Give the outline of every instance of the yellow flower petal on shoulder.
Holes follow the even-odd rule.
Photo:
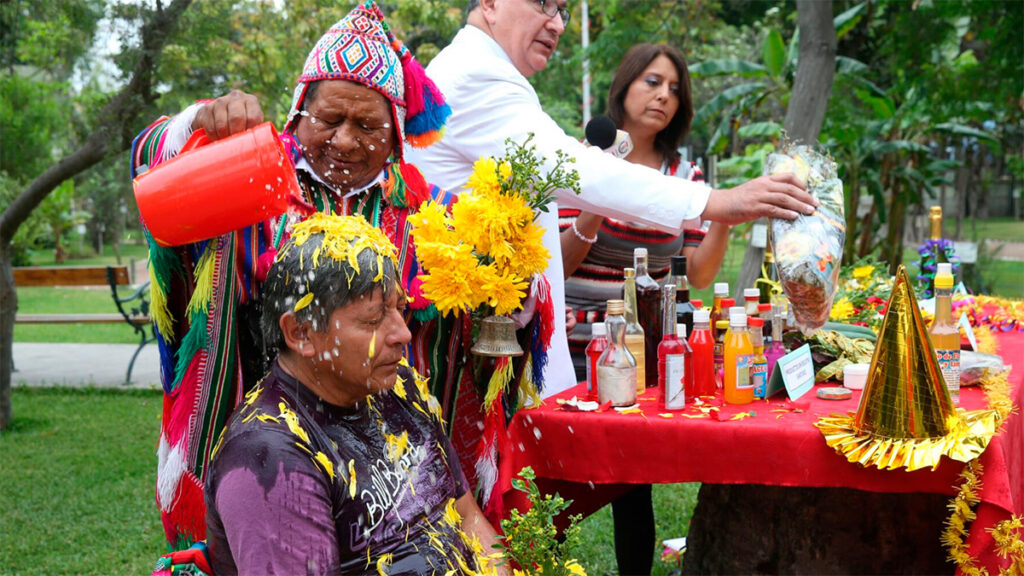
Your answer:
[[[380,556],[376,563],[376,569],[379,576],[387,576],[388,572],[386,570],[390,565],[394,554],[388,553]]]
[[[349,471],[349,477],[348,481],[349,487],[349,492],[350,498],[355,498],[357,489],[357,483],[355,467],[355,460],[353,459],[349,461],[348,469]]]
[[[320,464],[327,473],[331,480],[334,480],[335,477],[333,464],[327,456],[322,452],[318,451],[314,458],[316,462]]]

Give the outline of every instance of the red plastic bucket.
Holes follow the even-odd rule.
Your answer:
[[[203,130],[197,130],[184,145],[179,155],[136,177],[134,181],[134,192],[141,215],[150,233],[159,245],[177,246],[215,237],[285,213],[288,209],[290,196],[301,198],[293,166],[272,124],[267,122],[245,131],[211,143]]]

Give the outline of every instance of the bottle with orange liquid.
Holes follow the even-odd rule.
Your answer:
[[[958,328],[952,319],[952,308],[951,297],[954,281],[951,263],[939,263],[937,272],[934,278],[935,296],[935,315],[934,320],[929,330],[930,339],[937,356],[938,364],[954,404],[959,405],[960,373],[960,336]]]
[[[746,404],[753,401],[753,387],[752,373],[754,361],[754,351],[747,325],[746,314],[732,314],[729,323],[729,332],[724,347],[724,389],[725,401],[730,404]]]
[[[714,293],[710,315],[710,326],[713,335],[717,336],[717,323],[721,320],[728,320],[727,314],[723,317],[722,299],[727,297],[728,293],[728,283],[720,282],[714,284]]]

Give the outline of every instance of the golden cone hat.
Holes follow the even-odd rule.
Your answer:
[[[900,265],[857,411],[844,416],[834,415],[820,418],[816,424],[824,436],[827,444],[852,462],[885,469],[905,468],[909,471],[927,467],[936,468],[943,455],[966,463],[983,452],[1003,418],[993,409],[966,412],[954,406],[941,373],[905,268]]]
[[[955,409],[940,369],[905,268],[901,265],[898,270],[869,370],[867,380],[854,421],[856,430],[896,439],[940,438],[949,432],[947,420],[955,414]]]

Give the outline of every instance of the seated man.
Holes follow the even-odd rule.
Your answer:
[[[411,337],[403,317],[407,300],[396,272],[395,248],[383,233],[359,217],[316,215],[297,225],[269,271],[264,288],[263,330],[266,342],[277,346],[278,355],[268,374],[235,410],[214,452],[206,487],[207,541],[215,574],[439,574],[475,571],[495,541],[495,533],[468,492],[465,477],[443,431],[437,401],[429,394],[426,381],[401,356]]]

